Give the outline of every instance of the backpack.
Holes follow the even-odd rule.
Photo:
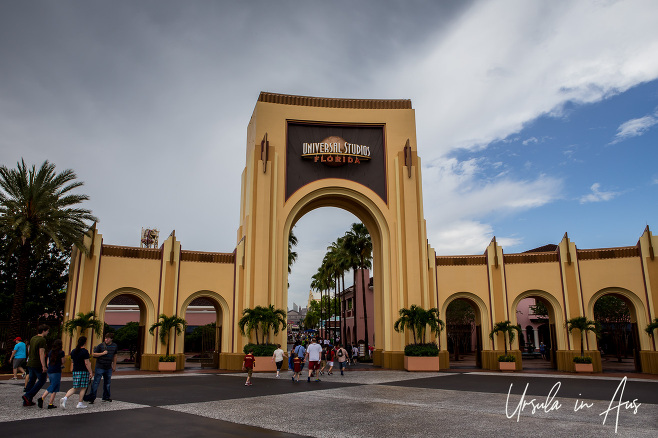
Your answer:
[[[343,357],[343,352],[342,348],[338,350],[338,357]]]

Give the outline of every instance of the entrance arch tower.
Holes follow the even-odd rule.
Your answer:
[[[436,307],[436,294],[432,292],[429,268],[435,264],[429,258],[423,209],[420,161],[416,153],[415,114],[410,100],[384,100],[320,98],[261,93],[248,126],[246,152],[246,166],[242,174],[240,221],[237,236],[235,275],[235,318],[239,318],[243,310],[259,305],[285,309],[287,304],[287,267],[288,234],[298,219],[311,210],[326,206],[342,208],[354,214],[366,225],[373,240],[374,308],[367,311],[375,322],[375,364],[390,368],[402,368],[405,336],[394,331],[393,326],[400,308],[416,304],[425,308]],[[232,353],[225,358],[231,362],[242,360],[241,349],[249,340],[234,329]],[[285,345],[285,334],[280,334],[277,341]]]

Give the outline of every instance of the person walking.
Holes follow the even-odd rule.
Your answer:
[[[53,346],[48,355],[48,364],[47,373],[50,384],[41,397],[37,401],[39,408],[42,408],[47,396],[50,394],[50,399],[48,403],[48,409],[53,409],[58,407],[53,404],[57,392],[59,392],[60,388],[62,369],[64,362],[64,353],[62,350],[62,341],[58,339],[54,341]]]
[[[13,366],[13,375],[12,380],[17,380],[17,372],[20,371],[22,378],[25,378],[26,372],[23,366],[27,367],[25,363],[27,358],[27,349],[26,345],[22,340],[22,338],[18,337],[14,339],[15,345],[10,358],[9,362],[11,362]]]
[[[327,359],[329,367],[327,374],[328,375],[332,375],[333,368],[334,366],[335,352],[336,352],[335,348],[328,348],[327,351]]]
[[[306,348],[298,341],[296,344],[294,351],[296,355],[300,358],[302,362],[301,365],[301,370],[303,370],[304,366],[305,359],[306,353]]]
[[[60,400],[60,407],[65,408],[69,397],[79,390],[79,400],[76,408],[85,408],[89,407],[82,402],[91,376],[92,375],[89,351],[84,347],[86,344],[87,338],[83,336],[78,339],[76,348],[71,353],[71,358],[73,365],[73,386]]]
[[[253,349],[250,349],[245,356],[243,360],[242,370],[247,372],[247,378],[244,386],[252,386],[251,379],[255,365],[255,358],[253,354]]]
[[[322,346],[321,356],[320,361],[320,365],[319,374],[323,376],[327,363],[327,348],[324,346]]]
[[[358,360],[359,349],[358,348],[356,344],[352,346],[352,358],[353,364],[357,364]]]
[[[285,352],[281,349],[281,345],[277,343],[277,348],[274,352],[272,358],[272,360],[275,364],[277,368],[276,375],[277,378],[281,377],[280,376],[280,371],[283,363],[284,357],[285,356],[286,356]]]
[[[337,346],[336,355],[339,365],[340,372],[341,376],[344,376],[344,369],[348,362],[348,353],[345,348],[344,349],[340,343]]]
[[[293,351],[292,356],[292,362],[293,364],[292,369],[294,373],[292,379],[293,382],[298,383],[299,379],[302,369],[303,362],[301,358],[299,358]]]
[[[319,364],[322,348],[319,344],[316,343],[316,339],[312,337],[311,343],[308,348],[306,352],[306,356],[309,364],[308,377],[307,381],[310,382],[311,376],[315,373],[315,381],[318,382],[320,381],[317,371],[319,368]]]
[[[106,333],[103,342],[94,348],[92,355],[96,360],[93,382],[90,392],[84,398],[92,405],[97,397],[97,391],[102,376],[103,379],[103,390],[102,401],[111,402],[111,392],[110,387],[112,374],[116,369],[117,355],[118,347],[113,341],[113,333]]]
[[[25,393],[22,397],[23,402],[23,406],[34,406],[33,398],[42,388],[47,378],[46,351],[46,338],[50,329],[48,325],[43,324],[38,326],[38,334],[31,338],[27,364],[28,368],[29,378],[28,382],[25,388]]]

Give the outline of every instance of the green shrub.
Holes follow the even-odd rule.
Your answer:
[[[591,364],[592,362],[592,358],[588,356],[575,356],[573,360],[574,363],[583,364]]]
[[[410,344],[405,346],[405,356],[422,357],[435,357],[439,355],[439,351],[438,346],[434,343],[418,343],[414,344]]]
[[[161,355],[163,356],[159,356],[159,362],[175,362],[176,360],[176,356],[174,355]]]
[[[498,356],[498,362],[516,362],[516,357],[513,355],[502,355]]]
[[[250,349],[253,349],[253,356],[272,356],[274,352],[277,348],[277,344],[259,344],[247,343],[243,349],[243,351],[246,355]]]

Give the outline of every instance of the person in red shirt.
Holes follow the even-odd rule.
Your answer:
[[[250,349],[248,353],[245,357],[243,361],[243,365],[242,369],[247,372],[247,377],[246,381],[245,386],[252,386],[251,379],[252,375],[255,364],[255,358],[253,354],[253,349]]]
[[[294,374],[292,378],[293,382],[299,382],[299,378],[302,370],[302,366],[303,362],[301,358],[300,358],[294,353],[292,353],[292,358],[293,368]]]

